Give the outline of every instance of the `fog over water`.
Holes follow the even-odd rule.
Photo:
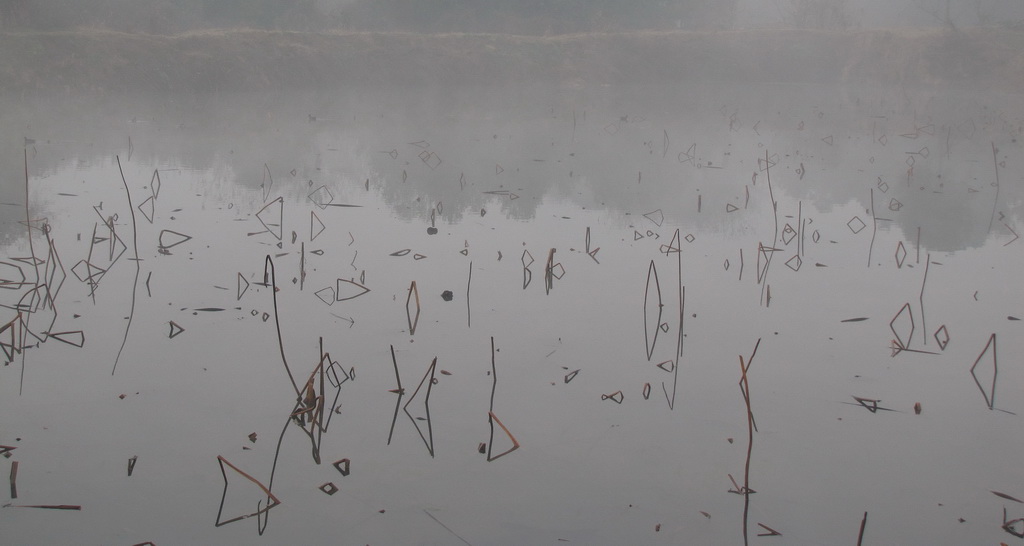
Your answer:
[[[81,3],[12,2],[0,10],[3,83],[0,109],[0,468],[11,477],[0,511],[0,542],[15,544],[753,544],[1014,544],[1024,533],[1022,325],[1024,105],[1018,33],[1023,16],[1016,2],[739,1],[701,7],[694,3],[546,2],[507,4],[381,1],[251,2],[89,0]]]

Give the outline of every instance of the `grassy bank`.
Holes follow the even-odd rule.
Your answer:
[[[0,92],[12,96],[43,93],[202,92],[351,86],[510,83],[524,80],[565,86],[646,81],[665,82],[703,80],[752,84],[757,82],[880,83],[903,85],[977,86],[1012,93],[1024,88],[1024,32],[990,29],[969,29],[956,32],[940,30],[885,30],[834,32],[775,30],[705,32],[650,32],[562,35],[550,37],[481,34],[303,33],[246,30],[201,31],[169,36],[94,31],[0,33]]]

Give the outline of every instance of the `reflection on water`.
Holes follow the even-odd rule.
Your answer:
[[[1016,456],[1023,376],[1013,364],[1019,358],[1021,186],[1020,97],[788,86],[741,89],[710,85],[541,91],[525,87],[515,98],[486,87],[415,96],[407,89],[375,97],[276,97],[125,101],[74,114],[45,103],[8,115],[24,132],[4,148],[2,295],[0,449],[11,462],[11,501],[0,514],[11,542],[236,543],[305,540],[351,544],[738,543],[776,535],[793,544],[853,543],[857,530],[865,543],[998,543],[1023,532]]]

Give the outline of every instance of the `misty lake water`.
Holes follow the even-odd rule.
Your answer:
[[[1022,292],[1022,97],[921,89],[788,85],[535,88],[523,87],[109,100],[93,104],[48,99],[5,109],[0,262],[0,346],[0,443],[12,491],[0,514],[1,541],[16,544],[656,544],[857,544],[950,544],[1013,544],[1024,531],[1023,435]]]

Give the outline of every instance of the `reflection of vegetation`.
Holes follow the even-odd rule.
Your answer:
[[[554,93],[548,85],[413,86],[338,93],[291,91],[283,101],[278,93],[228,94],[222,97],[190,95],[170,101],[161,94],[77,102],[65,111],[61,101],[41,101],[32,109],[9,97],[0,102],[0,121],[12,128],[0,153],[4,171],[20,173],[23,137],[35,139],[28,162],[34,182],[78,165],[108,164],[118,152],[126,162],[127,136],[135,142],[130,166],[146,165],[145,181],[156,167],[180,166],[204,172],[202,184],[236,203],[260,198],[265,163],[271,168],[277,195],[306,203],[306,195],[325,184],[339,203],[363,203],[367,194],[381,197],[397,217],[410,221],[418,233],[429,227],[431,210],[436,210],[437,228],[446,233],[446,224],[479,221],[482,207],[491,215],[532,221],[542,203],[565,201],[589,210],[609,210],[639,214],[661,208],[669,222],[699,225],[703,229],[746,229],[747,213],[729,214],[727,204],[744,210],[749,185],[751,211],[763,206],[763,172],[754,185],[751,176],[764,146],[781,157],[772,175],[782,214],[793,214],[800,200],[824,210],[856,201],[866,208],[870,188],[883,179],[891,189],[875,191],[876,207],[885,209],[892,198],[906,204],[892,219],[907,234],[922,226],[922,245],[933,250],[965,248],[984,242],[987,230],[972,220],[991,215],[991,141],[1011,157],[1021,149],[1010,126],[994,121],[1019,119],[1019,106],[1009,97],[928,88],[820,85],[695,84],[583,86]],[[1018,226],[1020,189],[1004,182],[999,205],[1010,226]],[[0,203],[22,203],[23,187],[0,185]],[[907,152],[930,146],[930,157],[916,157],[912,183],[906,183]],[[419,157],[425,144],[443,162],[430,165]],[[16,236],[24,231],[13,215],[1,229]],[[685,162],[689,146],[703,169]],[[49,193],[42,190],[32,204],[43,207]],[[888,146],[869,138],[888,134]],[[91,181],[98,174],[87,169],[81,179]],[[519,198],[486,192],[513,191]],[[127,172],[129,184],[145,183]],[[992,231],[1009,233],[997,222]]]
[[[746,185],[752,194],[751,208],[759,207],[762,176],[751,186],[756,154],[766,146],[781,159],[772,175],[783,213],[790,214],[800,200],[825,210],[854,201],[867,207],[868,190],[880,177],[891,187],[886,194],[876,192],[876,207],[886,207],[892,197],[907,205],[892,218],[908,234],[923,226],[922,243],[933,250],[973,247],[985,239],[986,229],[969,220],[992,214],[987,182],[991,176],[990,139],[1007,154],[1021,148],[991,120],[1019,118],[1016,104],[968,92],[796,85],[669,85],[597,87],[553,93],[545,86],[399,87],[373,93],[338,94],[294,91],[282,102],[278,93],[179,98],[171,104],[161,95],[79,103],[74,111],[62,111],[50,100],[28,110],[9,97],[0,106],[0,120],[13,129],[0,151],[0,163],[7,172],[20,172],[22,136],[36,139],[29,160],[31,177],[45,178],[77,161],[85,165],[108,162],[118,152],[124,162],[128,135],[135,144],[130,165],[165,166],[169,163],[208,172],[203,183],[235,200],[259,198],[265,163],[271,167],[277,191],[288,200],[302,200],[319,185],[326,185],[339,203],[362,203],[365,184],[391,206],[391,213],[425,230],[436,206],[437,227],[477,220],[483,207],[491,215],[526,220],[536,218],[541,203],[564,200],[588,209],[641,213],[662,208],[670,222],[692,222],[706,229],[741,229],[746,215],[727,213],[726,204],[744,209]],[[1010,226],[1018,225],[1020,191],[1006,182],[999,195]],[[906,147],[931,149],[931,156],[916,163],[912,185],[906,184]],[[0,187],[0,202],[21,203],[24,189],[13,185]],[[444,162],[432,167],[420,159],[422,140]],[[913,140],[899,135],[914,130],[914,120],[930,119],[930,127]],[[685,163],[685,151],[693,144],[699,163],[724,168],[701,168]],[[862,140],[873,132],[889,135],[889,146]],[[12,218],[2,230],[16,235],[24,230]],[[808,172],[802,179],[794,173],[802,163]],[[698,194],[704,200],[701,214],[695,214]],[[965,182],[978,193],[963,195]],[[486,192],[511,191],[520,198]],[[822,135],[832,134],[835,140],[823,144]]]

